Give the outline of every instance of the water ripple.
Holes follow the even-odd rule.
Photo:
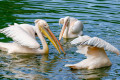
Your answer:
[[[120,51],[120,43],[119,45],[120,37],[120,1],[118,0],[91,0],[87,1],[83,0],[0,0],[0,20],[1,20],[0,24],[1,28],[7,27],[8,24],[19,23],[26,23],[34,25],[34,20],[37,19],[43,19],[47,21],[50,26],[50,28],[57,38],[58,38],[61,28],[58,23],[60,18],[67,16],[71,16],[76,18],[80,20],[84,23],[84,35],[88,35],[93,37],[96,36],[101,38],[109,42],[119,49]],[[63,54],[59,55],[58,53],[48,40],[46,41],[49,45],[50,49],[50,55],[46,56],[38,55],[18,55],[20,54],[13,55],[9,55],[4,52],[0,52],[0,79],[16,79],[27,80],[31,79],[36,80],[42,79],[40,80],[68,80],[89,79],[95,79],[101,80],[110,79],[119,80],[120,78],[120,60],[120,56],[116,56],[116,54],[109,52],[107,52],[107,54],[113,64],[111,67],[98,69],[94,70],[71,70],[68,68],[64,67],[65,64],[70,63],[76,63],[84,59],[86,57],[83,55],[81,55],[75,52],[77,47],[73,47],[69,44],[71,40],[64,40],[64,38],[61,42],[64,47],[67,54],[65,57]],[[0,34],[0,41],[5,42],[10,42],[13,41],[9,38],[5,37],[5,35],[1,34]]]

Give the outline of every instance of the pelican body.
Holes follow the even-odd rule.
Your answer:
[[[81,36],[83,33],[83,26],[82,22],[72,17],[66,16],[68,17],[62,18],[59,20],[59,25],[62,24],[63,24],[63,26],[60,33],[59,38],[60,41],[62,37],[65,38],[73,38],[78,37],[79,34]]]
[[[78,50],[75,52],[79,53],[86,54],[84,55],[88,58],[78,63],[74,64],[67,64],[64,66],[69,67],[73,69],[93,69],[109,66],[113,65],[112,64],[109,59],[105,51],[106,50],[116,53],[118,56],[119,54],[119,50],[107,42],[97,37],[94,37],[92,38],[88,36],[79,36],[78,38],[74,39],[71,43],[71,44],[76,45],[77,45]]]
[[[8,37],[12,38],[14,42],[10,43],[6,43],[0,42],[0,50],[5,51],[7,51],[9,53],[34,53],[43,54],[47,54],[49,53],[49,49],[45,39],[44,38],[45,35],[48,38],[58,51],[60,53],[61,53],[59,47],[61,48],[62,47],[57,39],[51,31],[50,32],[49,26],[46,21],[45,21],[41,19],[37,19],[36,21],[35,19],[35,26],[34,26],[27,24],[19,24],[15,23],[14,25],[8,25],[10,26],[2,29],[0,29],[0,33],[2,33],[6,35]],[[40,45],[37,41],[35,37],[35,35],[36,33],[39,39],[40,39],[43,46],[43,47],[41,50]],[[44,36],[43,35],[44,33]]]

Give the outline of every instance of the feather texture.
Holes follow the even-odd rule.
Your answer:
[[[80,36],[76,38],[72,41],[71,42],[72,45],[79,45],[81,43],[86,41],[90,39],[92,37],[90,37],[86,35],[84,36]]]
[[[63,24],[63,26],[60,33],[61,34],[59,38],[60,40],[63,36],[63,38],[75,38],[79,36],[77,35],[82,35],[83,33],[83,27],[84,27],[82,22],[75,18],[73,17],[67,16],[64,18],[60,18],[59,21],[59,25],[62,24]]]
[[[71,32],[74,34],[79,34],[81,31],[81,36],[83,31],[83,26],[82,22],[77,20],[78,21],[75,21],[73,26],[72,27]]]
[[[116,53],[118,56],[119,54],[119,50],[113,46],[109,43],[97,37],[94,37],[92,38],[88,36],[79,36],[79,37],[75,39],[71,42],[71,44],[77,45],[78,50],[76,51],[79,53],[85,54],[84,55],[88,58],[86,59],[85,59],[75,64],[66,64],[65,67],[69,67],[73,69],[92,69],[104,67],[111,66],[112,64],[109,59],[105,51],[106,50]]]
[[[22,28],[17,24],[13,25],[12,26],[1,29],[0,28],[0,33],[2,33],[6,35],[6,36],[11,38],[17,43],[23,46],[26,46],[30,48],[39,48],[40,47],[39,43],[34,39],[36,38],[34,38]]]
[[[104,48],[106,50],[116,53],[118,56],[119,54],[119,50],[109,43],[97,37],[90,38],[89,36],[79,36],[78,38],[74,39],[71,43],[71,44],[80,45],[85,45],[92,46],[100,48]]]

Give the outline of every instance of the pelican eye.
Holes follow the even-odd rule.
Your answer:
[[[49,26],[48,25],[44,25],[45,28],[49,28]]]

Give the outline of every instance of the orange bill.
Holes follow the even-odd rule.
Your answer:
[[[60,43],[54,35],[49,28],[47,29],[46,29],[50,34],[52,38],[56,40],[56,41],[60,47],[64,54],[66,54],[63,48]]]
[[[46,29],[46,28],[39,26],[40,31],[47,37],[57,50],[60,54],[61,52],[59,48],[58,45],[55,40],[54,41],[53,35],[50,34]]]
[[[60,41],[66,28],[67,27],[67,23],[66,21],[62,28],[59,36],[59,41]]]

